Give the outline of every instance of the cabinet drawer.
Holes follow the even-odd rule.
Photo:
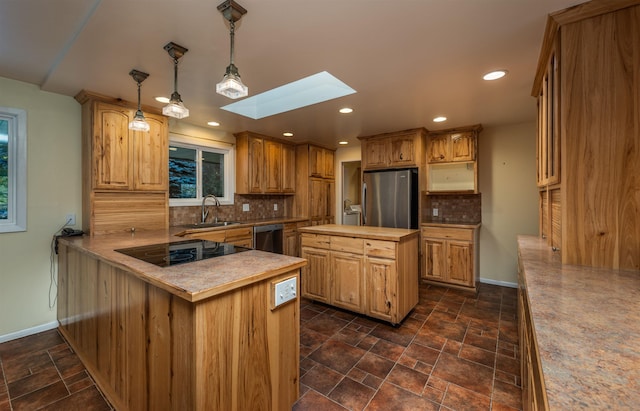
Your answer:
[[[379,257],[383,258],[396,259],[396,243],[392,241],[366,240],[365,243],[365,252],[367,256]]]
[[[253,227],[243,227],[245,228],[227,229],[226,232],[226,239],[225,237],[226,242],[230,242],[237,239],[249,238],[253,238]]]
[[[363,239],[348,237],[337,236],[333,236],[331,239],[331,250],[341,251],[354,253],[358,254],[362,254],[364,249],[364,241]]]
[[[330,249],[330,236],[326,235],[308,234],[303,233],[301,236],[301,246],[306,247],[304,246],[310,247],[317,248]]]
[[[456,228],[436,227],[422,227],[422,233],[423,237],[427,237],[448,239],[452,239],[468,241],[473,241],[473,229]]]
[[[190,234],[184,237],[189,238],[198,239],[216,242],[225,242],[225,230],[216,230],[214,231],[206,231]]]

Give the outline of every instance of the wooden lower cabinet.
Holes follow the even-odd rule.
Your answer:
[[[478,240],[479,230],[477,226],[469,226],[469,228],[450,228],[439,226],[422,226],[422,256],[423,260],[422,271],[422,279],[466,288],[476,291],[479,278],[478,274],[479,264]]]
[[[307,266],[301,270],[302,297],[326,303],[355,312],[398,324],[418,302],[418,235],[396,241],[374,240],[344,236],[301,233],[301,257],[307,259]]]
[[[522,394],[523,411],[544,411],[549,409],[541,363],[538,351],[529,305],[522,267],[519,263],[518,314],[518,324],[521,366]]]
[[[112,405],[120,411],[249,410],[289,411],[299,396],[299,301],[272,308],[272,290],[274,283],[293,277],[300,279],[297,269],[197,302],[190,302],[142,280],[132,273],[61,243],[59,249],[58,319],[60,323],[59,329]]]

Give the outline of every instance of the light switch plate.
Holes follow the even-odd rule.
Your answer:
[[[249,204],[247,203],[242,205],[242,210],[243,212],[247,212],[250,211]]]
[[[285,280],[274,284],[273,290],[274,292],[274,297],[273,304],[274,308],[289,301],[296,299],[297,295],[297,277],[292,277]]]

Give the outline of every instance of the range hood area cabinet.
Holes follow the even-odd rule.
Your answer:
[[[434,193],[450,192],[455,193],[478,193],[478,174],[477,151],[477,142],[479,134],[482,130],[482,125],[477,125],[430,132],[427,138],[426,158],[427,162],[427,193]]]
[[[83,230],[91,235],[142,229],[168,229],[168,120],[156,110],[143,106],[146,119],[150,126],[150,132],[144,132],[129,130],[128,125],[135,115],[137,105],[121,100],[83,91],[74,97],[82,106]]]
[[[248,131],[235,134],[237,147],[236,156],[236,193],[241,194],[295,194],[295,146],[287,142]]]
[[[540,233],[545,236],[549,246],[560,250],[563,264],[581,265],[593,267],[640,270],[640,221],[637,216],[640,205],[638,179],[640,164],[640,83],[637,76],[640,71],[640,4],[631,1],[603,2],[592,1],[549,15],[532,93],[538,102],[537,180],[540,192]]]
[[[362,152],[362,171],[395,168],[420,167],[424,164],[423,159],[423,155],[427,130],[424,128],[413,129],[370,136],[361,136],[357,138],[361,140]]]

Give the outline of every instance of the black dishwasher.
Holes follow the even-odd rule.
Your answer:
[[[254,226],[253,233],[253,239],[254,249],[259,250],[281,254],[283,253],[283,224],[271,224],[269,225]]]

